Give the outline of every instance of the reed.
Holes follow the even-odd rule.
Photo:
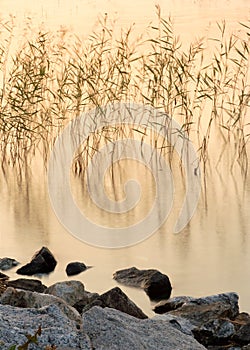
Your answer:
[[[150,26],[143,36],[136,37],[133,28],[123,29],[118,35],[115,29],[115,24],[106,17],[100,20],[98,27],[85,41],[68,30],[62,28],[55,33],[41,28],[34,30],[33,22],[28,20],[23,42],[13,49],[13,40],[15,29],[15,23],[12,17],[8,21],[0,20],[0,132],[1,162],[16,165],[29,162],[37,152],[41,152],[45,163],[57,135],[68,122],[85,111],[111,102],[130,101],[151,105],[164,111],[172,118],[176,119],[181,125],[180,132],[185,133],[195,144],[201,160],[205,167],[209,159],[212,145],[220,138],[219,160],[226,148],[233,149],[234,155],[231,167],[236,163],[246,167],[247,161],[247,146],[250,134],[248,117],[250,93],[249,86],[249,40],[250,36],[248,24],[241,23],[236,34],[227,34],[226,22],[218,23],[218,38],[203,38],[184,49],[174,33],[171,19],[164,19],[158,6],[156,24]],[[76,172],[81,172],[102,143],[133,135],[139,135],[143,142],[151,132],[149,126],[134,127],[130,130],[118,126],[114,128],[105,128],[92,134],[81,148],[75,159],[74,168]],[[169,152],[169,146],[152,134],[149,140],[153,146],[163,151]],[[207,40],[213,44],[212,54],[206,45]]]

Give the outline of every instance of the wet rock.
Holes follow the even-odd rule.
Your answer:
[[[79,314],[74,308],[69,305],[63,300],[55,296],[51,295],[23,290],[15,289],[9,286],[3,293],[0,297],[0,304],[7,305],[20,308],[43,308],[43,307],[51,304],[56,305],[60,308],[63,313],[70,319],[76,322],[81,323],[81,319]]]
[[[115,287],[96,298],[82,310],[85,312],[94,306],[99,306],[103,308],[107,307],[115,309],[135,317],[141,319],[146,319],[147,317],[137,305],[127,297],[127,296],[120,288],[116,287]]]
[[[66,272],[68,276],[71,276],[76,275],[86,270],[87,268],[87,267],[84,263],[78,262],[72,262],[68,264],[66,268]]]
[[[83,324],[86,332],[90,338],[93,348],[101,350],[102,349],[107,349],[112,350],[119,349],[140,350],[138,349],[151,350],[164,350],[168,349],[175,350],[204,350],[205,348],[190,336],[184,334],[173,327],[167,322],[152,319],[138,320],[138,319],[114,309],[108,308],[102,308],[95,306],[85,313],[83,315]]]
[[[184,304],[189,302],[193,300],[195,300],[196,299],[191,297],[185,296],[178,296],[180,297],[175,297],[168,300],[163,300],[159,302],[154,306],[153,311],[158,314],[163,314],[167,312],[175,310],[179,308]]]
[[[125,269],[118,271],[114,273],[113,278],[120,283],[125,285],[130,286],[141,288],[144,290],[151,300],[156,300],[167,299],[171,296],[172,287],[169,279],[167,275],[165,275],[158,271],[153,269],[145,270],[140,270],[134,267]]]
[[[47,286],[43,285],[41,281],[36,279],[29,279],[19,278],[21,279],[11,280],[7,281],[6,284],[9,287],[13,287],[13,288],[26,290],[33,291],[37,292],[42,293],[46,290]]]
[[[92,348],[88,337],[82,328],[82,322],[80,329],[78,322],[68,318],[58,305],[52,304],[37,309],[31,308],[25,309],[8,305],[0,305],[0,346],[1,350],[7,350],[14,344],[20,345],[27,341],[26,334],[34,334],[40,325],[42,331],[41,336],[38,337],[38,345],[37,345],[31,349],[44,350],[49,345],[55,345],[57,349],[91,350]]]
[[[18,274],[25,275],[31,275],[51,272],[54,270],[57,263],[54,257],[48,248],[44,247],[42,247],[34,256],[31,261],[31,262],[23,266],[16,271]]]
[[[85,289],[83,284],[79,281],[71,280],[73,281],[69,281],[59,282],[54,284],[47,288],[45,292],[46,294],[50,294],[58,297],[64,300],[70,305],[72,306],[83,298],[85,294]]]
[[[10,269],[16,266],[20,263],[14,259],[6,257],[2,258],[0,258],[0,270],[2,270],[2,271]]]

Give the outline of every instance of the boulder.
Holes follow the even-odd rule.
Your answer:
[[[0,297],[0,304],[7,305],[20,308],[42,308],[45,306],[53,304],[58,306],[65,315],[70,319],[76,322],[81,323],[81,318],[78,312],[74,308],[69,305],[63,300],[55,296],[51,295],[23,290],[15,289],[9,286],[2,294]]]
[[[57,263],[54,257],[48,248],[44,247],[42,247],[34,256],[31,261],[31,262],[23,266],[16,271],[18,274],[25,275],[30,275],[46,273],[52,272],[54,270]]]
[[[87,267],[84,263],[78,262],[72,262],[68,264],[66,268],[66,272],[68,276],[71,276],[76,275],[86,270],[87,268]]]
[[[83,323],[84,329],[90,338],[93,348],[97,350],[128,350],[137,350],[141,349],[148,350],[164,350],[168,349],[175,350],[204,350],[206,349],[192,337],[184,334],[173,327],[167,322],[150,319],[140,320],[134,317],[110,308],[102,308],[95,306],[83,314]]]
[[[5,270],[11,269],[11,268],[16,266],[20,263],[14,259],[6,257],[2,258],[0,258],[0,270],[4,271]]]
[[[165,302],[162,302],[155,306],[154,311],[160,313],[167,311],[168,318],[174,317],[172,324],[178,329],[189,335],[190,331],[194,335],[195,339],[205,346],[222,346],[229,348],[232,343],[238,346],[237,342],[233,341],[233,338],[237,329],[236,325],[241,320],[235,321],[239,316],[238,295],[235,293],[223,293],[202,298],[182,297],[177,297]]]
[[[65,281],[56,283],[47,288],[45,291],[46,294],[50,294],[58,297],[64,300],[70,305],[72,306],[83,298],[85,294],[85,289],[83,284],[79,281],[72,280],[70,281]]]
[[[6,284],[8,287],[12,287],[17,289],[21,289],[33,291],[37,292],[42,293],[46,290],[47,286],[43,285],[41,281],[36,279],[31,279],[19,278],[21,279],[11,280],[7,281]]]
[[[127,297],[127,296],[120,288],[116,287],[115,287],[96,298],[82,310],[85,312],[94,306],[107,307],[115,309],[130,315],[140,319],[146,319],[147,317],[137,305]]]
[[[54,345],[58,349],[91,350],[92,348],[88,337],[81,327],[79,329],[79,324],[73,320],[68,318],[58,305],[52,304],[37,309],[33,308],[27,308],[27,309],[0,304],[0,346],[1,350],[7,350],[14,345],[23,345],[27,340],[26,335],[29,334],[34,335],[41,325],[41,334],[38,338],[38,344],[34,347],[29,347],[30,349],[43,350],[48,346]]]
[[[188,302],[184,303],[181,307],[177,308],[176,310],[170,311],[171,314],[182,317],[187,318],[195,324],[200,325],[215,319],[222,318],[226,318],[233,319],[239,314],[238,297],[237,293],[224,293],[200,298],[193,298]]]
[[[171,296],[172,287],[168,276],[154,269],[144,270],[140,270],[135,267],[125,269],[118,271],[114,273],[113,278],[120,283],[125,285],[130,286],[141,288],[144,290],[151,300],[156,300],[167,299]]]

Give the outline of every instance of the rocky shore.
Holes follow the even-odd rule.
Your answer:
[[[15,268],[19,264],[13,259],[0,259],[0,270],[5,271],[0,273],[0,350],[8,350],[17,345],[20,349],[55,350],[128,350],[138,350],[142,349],[155,350],[167,349],[172,350],[197,350],[201,349],[220,350],[250,350],[250,315],[239,311],[238,295],[232,292],[197,298],[189,296],[171,297],[172,286],[168,276],[156,270],[140,270],[134,267],[115,272],[113,277],[117,282],[118,286],[100,295],[86,290],[82,282],[75,280],[59,282],[48,287],[42,284],[39,279],[19,278],[11,281],[5,273],[10,268]],[[20,268],[15,272],[26,271],[30,276],[42,269],[53,271],[56,265],[56,261],[52,254],[47,248],[43,247],[32,259],[29,263]],[[150,300],[157,301],[153,309],[156,315],[150,318],[121,290],[121,284],[129,285],[138,288],[147,294]],[[70,275],[82,272],[87,268],[83,262],[70,263]],[[74,263],[76,267],[78,272],[74,273]],[[49,267],[51,261],[53,268]]]

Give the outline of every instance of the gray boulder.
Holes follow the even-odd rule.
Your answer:
[[[85,289],[83,284],[79,281],[72,280],[70,281],[65,281],[56,283],[47,288],[45,291],[46,294],[50,294],[58,297],[64,300],[70,305],[72,306],[83,298],[85,294]]]
[[[57,263],[53,255],[47,247],[42,247],[34,256],[31,261],[31,262],[23,266],[16,271],[18,274],[25,275],[30,275],[46,273],[52,272],[54,270]]]
[[[85,312],[94,306],[107,307],[115,309],[130,315],[140,319],[144,319],[148,318],[142,311],[133,301],[129,299],[125,293],[118,287],[116,287],[112,289],[103,294],[96,298],[82,310]]]
[[[108,308],[102,308],[95,306],[85,313],[83,315],[83,325],[84,329],[90,338],[93,348],[97,350],[168,350],[202,350],[206,349],[192,337],[184,334],[165,321],[149,319],[143,320],[139,320],[129,315],[122,313],[117,310]]]
[[[135,267],[125,269],[118,271],[113,274],[113,278],[120,283],[125,285],[130,286],[141,288],[144,290],[151,300],[156,300],[167,299],[171,296],[172,287],[168,276],[154,269],[144,270],[140,270]]]
[[[41,334],[38,338],[38,345],[31,345],[28,349],[35,350],[44,350],[47,345],[54,345],[58,348],[65,349],[69,348],[76,350],[91,350],[92,348],[88,337],[81,328],[79,330],[79,324],[73,320],[68,318],[57,305],[50,305],[37,309],[31,308],[25,309],[8,305],[0,305],[0,346],[1,350],[8,350],[11,345],[21,345],[27,341],[26,335],[28,334],[33,335],[41,325]]]
[[[0,270],[5,271],[3,270],[8,270],[16,266],[20,263],[14,259],[6,257],[2,258],[0,258]]]
[[[67,304],[64,300],[52,295],[48,295],[46,294],[22,290],[15,289],[9,286],[3,293],[0,297],[0,304],[7,305],[20,308],[41,308],[52,304],[57,306],[68,318],[76,322],[81,323],[81,318],[78,312],[74,308]]]

